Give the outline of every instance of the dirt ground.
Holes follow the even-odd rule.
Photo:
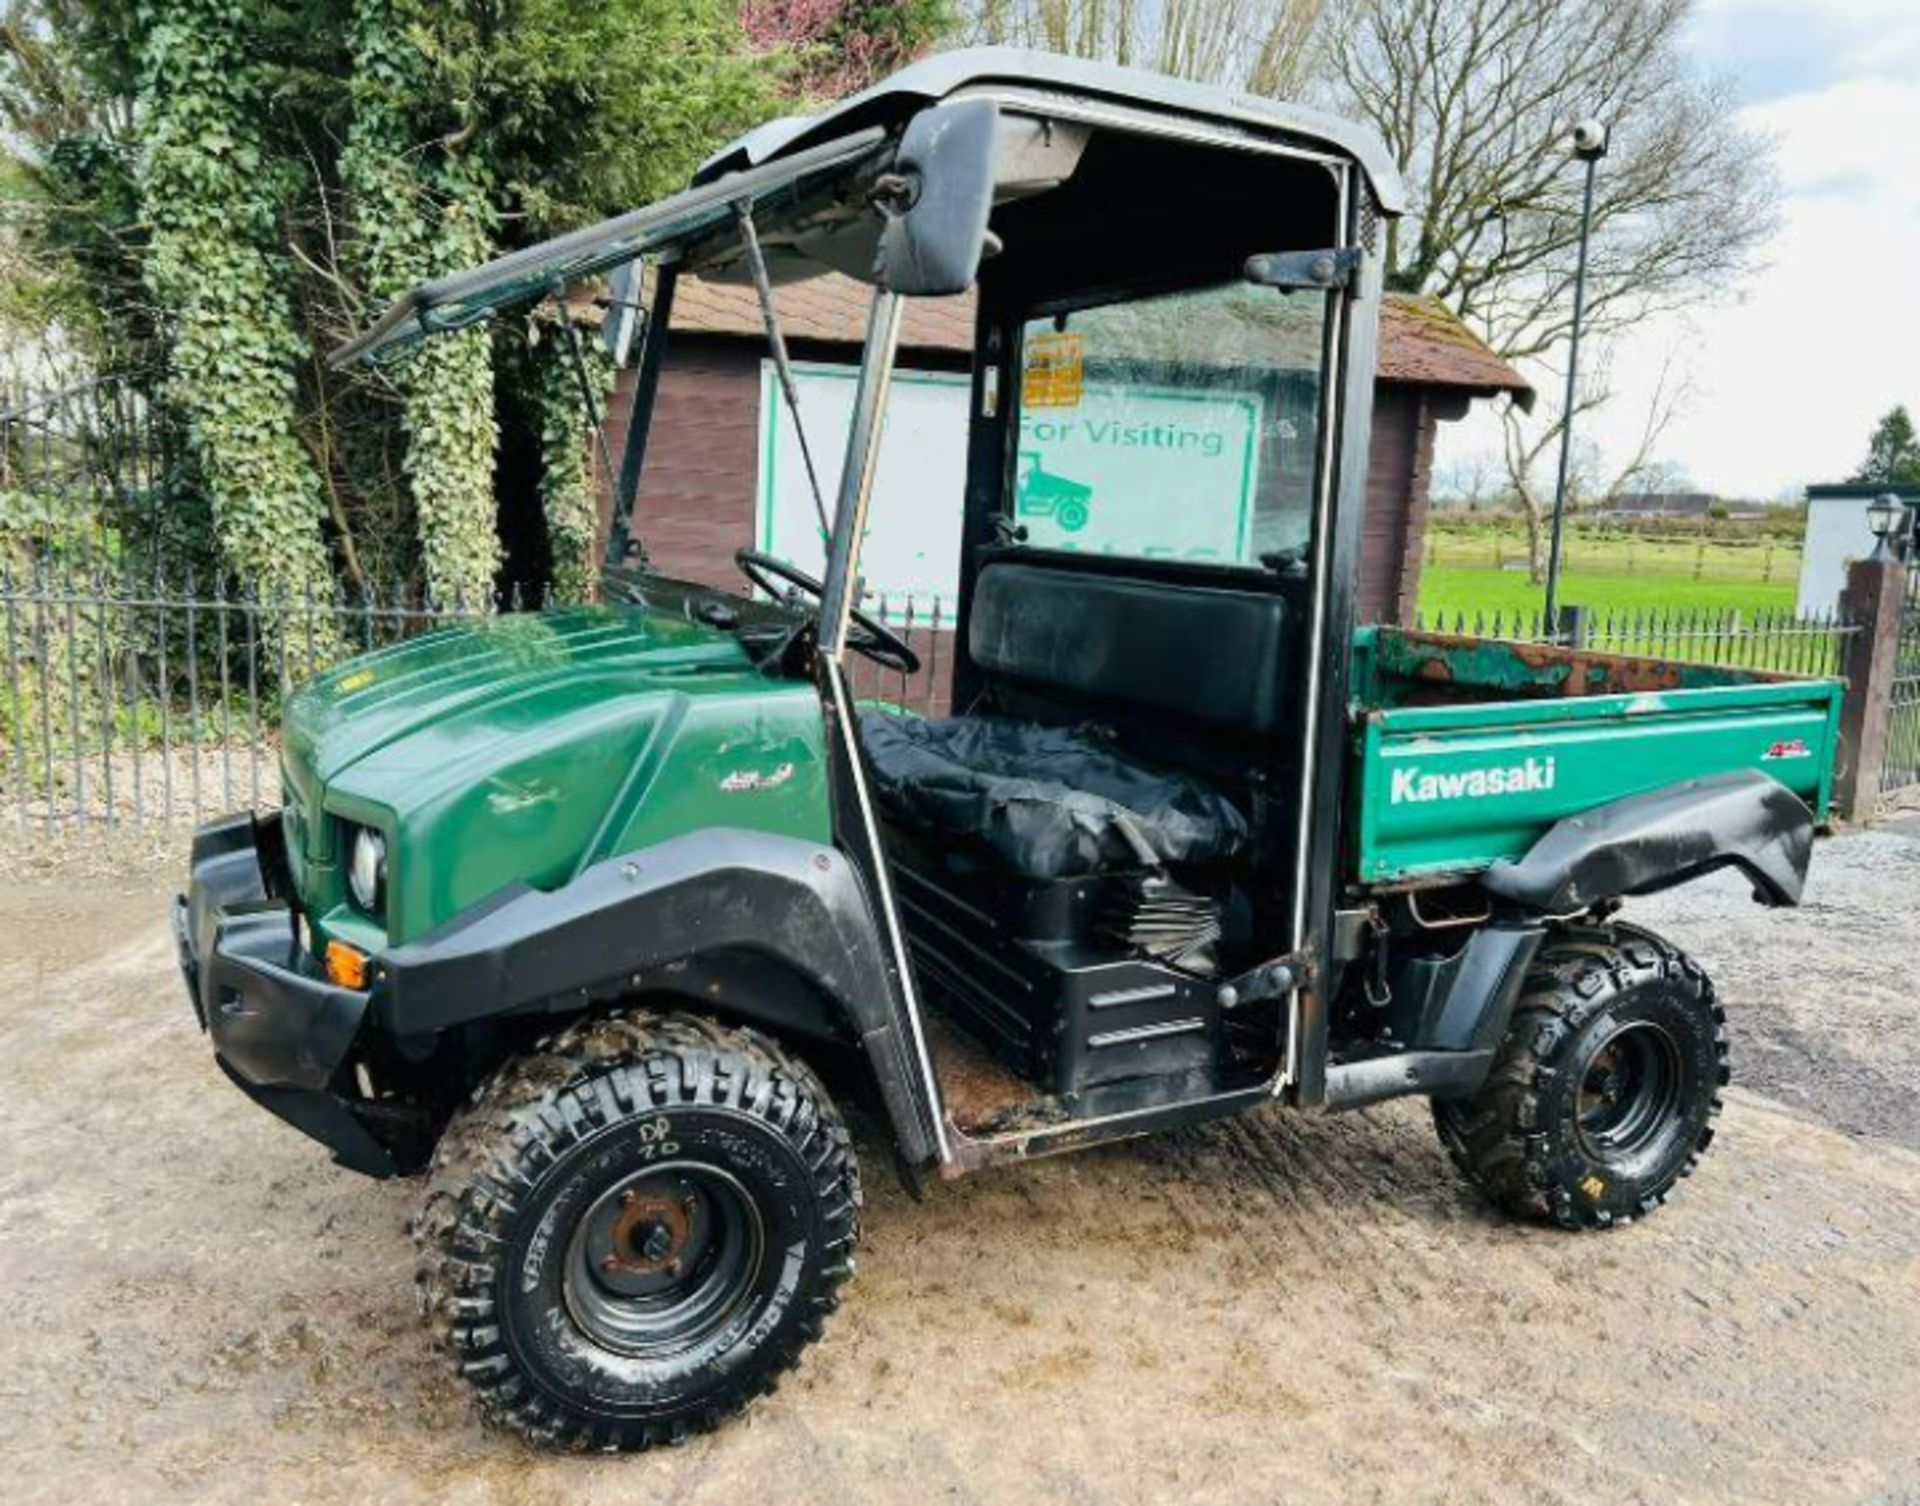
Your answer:
[[[916,1206],[897,1190],[869,1134],[867,1236],[848,1304],[795,1377],[742,1424],[679,1450],[627,1461],[546,1457],[482,1430],[415,1328],[405,1224],[416,1189],[355,1178],[242,1099],[217,1075],[175,979],[161,887],[151,880],[34,875],[0,895],[0,1290],[0,1498],[12,1503],[241,1502],[849,1502],[1617,1502],[1920,1503],[1920,1000],[1919,840],[1869,832],[1824,847],[1806,909],[1763,913],[1730,881],[1640,907],[1714,970],[1731,1005],[1739,1080],[1709,1160],[1670,1208],[1629,1230],[1578,1238],[1500,1223],[1447,1167],[1417,1103],[1337,1118],[1276,1113],[974,1179]]]

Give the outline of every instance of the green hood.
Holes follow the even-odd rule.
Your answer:
[[[746,826],[823,839],[827,824],[819,707],[810,685],[766,678],[732,636],[673,614],[606,608],[491,618],[441,630],[349,662],[316,678],[288,701],[284,718],[284,765],[297,877],[311,913],[344,905],[342,820],[385,831],[390,847],[386,940],[406,940],[513,882],[553,888],[589,863],[703,825]]]
[[[748,660],[736,642],[718,631],[661,614],[609,609],[587,609],[543,615],[521,614],[483,619],[448,628],[346,662],[311,681],[288,704],[284,727],[289,759],[326,785],[344,770],[405,739],[420,738],[415,751],[453,752],[445,743],[482,728],[497,735],[513,719],[512,708],[530,696],[541,702],[542,716],[553,714],[555,694],[620,695],[654,684],[659,678],[748,670]]]

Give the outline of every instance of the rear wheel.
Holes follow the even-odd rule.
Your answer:
[[[1539,955],[1488,1083],[1472,1097],[1434,1101],[1436,1126],[1456,1164],[1502,1208],[1574,1230],[1605,1227],[1653,1212],[1695,1164],[1710,1141],[1729,1072],[1724,1013],[1704,972],[1677,948],[1648,932],[1618,924],[1602,932],[1552,937]]]
[[[708,1429],[769,1389],[816,1337],[851,1271],[860,1203],[859,1173],[843,1123],[813,1073],[761,1036],[688,1016],[631,1014],[582,1023],[495,1075],[445,1133],[417,1227],[422,1305],[439,1342],[491,1418],[541,1443],[610,1450],[638,1449]]]

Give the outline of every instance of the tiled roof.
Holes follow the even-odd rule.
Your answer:
[[[1532,386],[1437,299],[1390,293],[1383,302],[1378,369],[1379,379],[1419,385],[1443,385],[1485,392],[1510,392],[1530,401]]]
[[[775,288],[775,304],[787,339],[862,344],[873,289],[841,274],[832,273]],[[673,329],[691,332],[761,336],[765,327],[756,292],[751,285],[726,285],[689,277],[678,284],[674,296]],[[974,298],[971,293],[942,299],[908,298],[900,343],[907,349],[971,352],[973,345]]]
[[[1384,381],[1495,393],[1531,394],[1530,385],[1437,300],[1390,294],[1383,305],[1378,375]],[[830,274],[775,289],[775,302],[787,338],[858,345],[863,340],[871,289],[840,274]],[[756,294],[750,286],[734,286],[687,278],[676,289],[672,326],[690,333],[759,337],[764,330]],[[907,300],[902,347],[926,351],[968,352],[972,349],[974,305],[971,293],[950,298]]]

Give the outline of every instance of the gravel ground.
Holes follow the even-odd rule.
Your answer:
[[[24,780],[0,747],[0,843],[5,843],[4,867],[11,873],[60,879],[91,878],[137,871],[153,872],[156,884],[183,865],[187,842],[196,824],[236,809],[279,803],[278,748],[270,742],[237,739],[224,743],[209,741],[196,748],[93,751],[76,765],[68,759],[26,765]]]
[[[1748,884],[1730,873],[1635,903],[1632,914],[1698,956],[1714,979],[1730,1011],[1736,1082],[1784,1103],[1807,1109],[1848,1134],[1877,1136],[1920,1151],[1920,912],[1920,818],[1908,817],[1884,829],[1855,832],[1817,847],[1808,890],[1798,910],[1783,912],[1754,905]]]
[[[1382,1501],[1920,1503],[1920,1170],[1914,997],[1920,934],[1903,909],[1920,890],[1920,842],[1871,832],[1825,846],[1804,910],[1758,912],[1731,883],[1638,907],[1705,960],[1730,1000],[1739,1081],[1706,1166],[1656,1218],[1606,1236],[1578,1238],[1501,1223],[1449,1171],[1417,1104],[1335,1118],[1275,1113],[971,1179],[911,1204],[867,1133],[868,1233],[847,1306],[796,1375],[742,1424],[680,1450],[630,1461],[546,1457],[482,1430],[415,1328],[405,1225],[416,1189],[356,1179],[243,1100],[217,1074],[178,991],[160,885],[135,877],[31,877],[1,891],[0,1274],[12,1308],[0,1336],[0,1496],[12,1503],[411,1501],[957,1502]]]

